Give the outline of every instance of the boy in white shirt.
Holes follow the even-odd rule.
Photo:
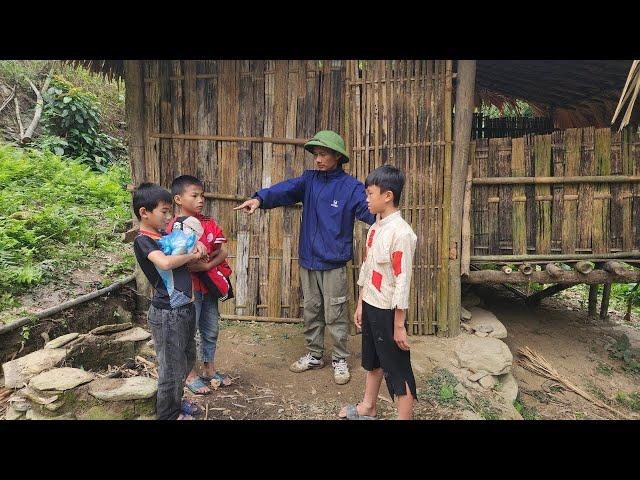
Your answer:
[[[367,237],[364,262],[361,268],[358,283],[361,288],[354,319],[356,326],[362,329],[362,367],[367,370],[364,397],[360,403],[343,407],[339,413],[339,418],[356,419],[374,419],[377,413],[376,403],[383,375],[392,399],[397,395],[398,419],[412,419],[413,400],[417,399],[415,378],[412,371],[407,333],[406,312],[409,306],[409,294],[413,260],[417,238],[411,227],[402,217],[398,207],[404,183],[404,175],[400,170],[390,165],[384,165],[371,172],[365,182],[369,212],[377,215],[377,221],[370,227]]]

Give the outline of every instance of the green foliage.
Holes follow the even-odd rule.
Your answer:
[[[49,60],[0,60],[0,76],[6,85],[17,85],[31,92],[31,88],[28,83],[28,78],[38,85],[37,78],[44,75],[45,76],[48,69],[54,63]]]
[[[80,87],[75,86],[60,76],[54,76],[51,81],[50,86],[44,96],[46,102],[43,112],[43,126],[47,132],[39,144],[42,148],[48,148],[58,155],[65,155],[79,160],[90,165],[93,169],[105,172],[109,164],[113,163],[124,155],[124,145],[116,138],[105,133],[100,130],[100,105],[96,96]]]
[[[528,407],[519,399],[514,400],[514,406],[523,418],[525,420],[539,420],[539,415],[537,411],[534,407]]]
[[[640,392],[633,392],[629,394],[625,394],[624,392],[618,392],[616,395],[616,401],[621,404],[632,410],[636,411],[640,411]]]
[[[491,118],[508,117],[534,117],[534,113],[529,104],[521,100],[515,100],[515,107],[505,103],[501,109],[494,105],[483,103],[481,109],[483,116]]]
[[[635,373],[640,373],[640,349],[631,347],[629,340],[626,334],[622,334],[622,335],[613,346],[610,355],[613,358],[618,359],[623,361],[622,369]]]
[[[419,398],[422,396],[430,399],[442,405],[447,405],[452,406],[457,404],[459,399],[457,397],[455,393],[455,386],[458,382],[455,376],[449,371],[445,369],[437,369],[431,377],[426,381],[426,390],[423,394],[419,392]]]
[[[123,186],[127,169],[122,165],[114,165],[104,174],[93,173],[88,166],[74,160],[64,160],[50,151],[26,150],[3,144],[0,148],[0,303],[3,308],[16,304],[12,296],[50,279],[54,271],[63,267],[70,268],[73,261],[85,256],[90,248],[102,247],[110,240],[120,240],[112,233],[116,227],[122,227],[130,215],[128,207],[130,197]]]

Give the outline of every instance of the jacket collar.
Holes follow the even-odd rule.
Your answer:
[[[319,179],[326,180],[332,180],[340,177],[347,173],[343,169],[341,163],[333,170],[329,171],[325,171],[315,170]]]

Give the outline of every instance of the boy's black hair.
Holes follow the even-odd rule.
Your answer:
[[[180,195],[184,192],[187,187],[194,185],[198,186],[204,189],[203,183],[197,178],[193,176],[189,175],[181,175],[174,179],[171,185],[171,193],[173,196]]]
[[[169,191],[156,184],[147,182],[139,185],[133,195],[133,208],[136,216],[140,221],[140,208],[145,207],[147,211],[152,211],[161,203],[172,204],[172,197]]]
[[[398,207],[400,202],[400,198],[405,181],[404,173],[397,168],[391,165],[383,165],[370,172],[365,181],[365,188],[371,186],[378,186],[381,193],[388,191],[393,192],[393,198],[394,206]]]

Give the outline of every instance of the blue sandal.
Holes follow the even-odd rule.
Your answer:
[[[218,372],[216,372],[212,377],[208,377],[203,375],[200,376],[201,379],[206,382],[210,384],[211,380],[216,380],[220,382],[220,387],[226,387],[231,385],[233,384],[232,380],[227,386],[224,382],[225,379],[229,379],[231,378]]]
[[[181,412],[186,415],[192,416],[196,416],[202,414],[202,410],[197,404],[189,402],[185,400],[183,400],[181,406]]]
[[[192,382],[186,384],[187,388],[195,395],[206,395],[211,393],[211,391],[206,383],[200,377],[196,377]],[[201,389],[205,387],[209,390],[205,392],[197,391]]]

